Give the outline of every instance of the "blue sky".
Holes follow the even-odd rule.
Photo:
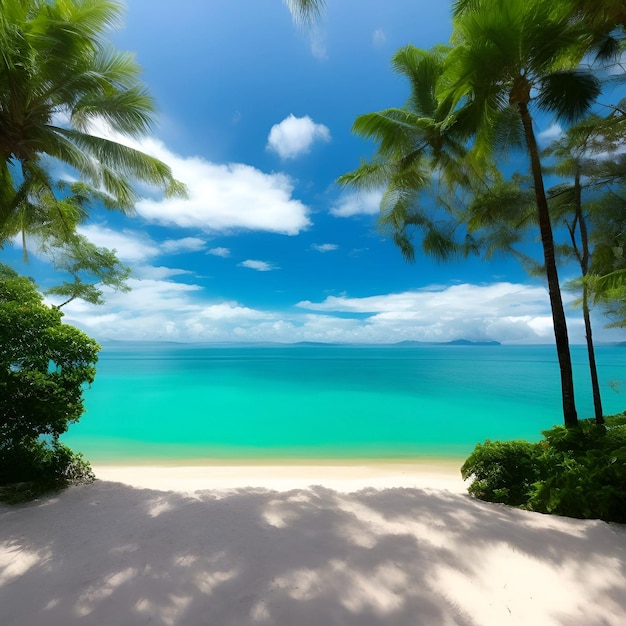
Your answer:
[[[188,184],[188,200],[144,199],[138,205],[134,218],[97,210],[83,230],[95,243],[116,249],[120,258],[133,268],[132,293],[109,295],[106,305],[95,307],[76,301],[65,307],[66,319],[100,340],[255,341],[395,342],[404,340],[445,341],[461,338],[519,343],[549,343],[553,341],[547,293],[541,280],[530,279],[514,261],[500,258],[489,263],[476,259],[440,265],[419,255],[414,265],[406,264],[392,242],[377,229],[377,196],[343,193],[333,181],[372,153],[373,146],[350,133],[356,115],[403,104],[409,88],[390,68],[390,58],[398,48],[409,43],[426,48],[448,39],[451,30],[447,3],[421,0],[344,0],[329,3],[327,14],[313,30],[296,28],[282,0],[180,0],[176,3],[131,0],[123,29],[110,33],[117,47],[135,52],[149,89],[159,104],[158,128],[139,145],[171,165],[177,178]],[[35,254],[26,269],[19,262],[19,249],[2,253],[19,271],[35,276],[43,289],[59,281]],[[571,313],[570,334],[575,343],[585,341],[580,313]],[[603,330],[604,318],[596,323],[598,340],[622,340],[620,332]],[[548,119],[538,133],[553,133],[553,123]]]

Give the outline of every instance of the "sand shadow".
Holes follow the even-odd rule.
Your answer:
[[[178,493],[136,489],[117,483],[97,481],[94,485],[71,488],[58,496],[15,508],[0,507],[0,622],[3,626],[80,625],[236,626],[259,624],[311,626],[450,625],[471,626],[484,623],[611,624],[626,623],[626,534],[624,526],[543,516],[476,501],[462,495],[415,489],[366,490],[348,495],[320,487],[281,493],[259,489],[242,489],[226,494],[199,491],[194,498]]]

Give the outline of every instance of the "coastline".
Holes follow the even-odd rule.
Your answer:
[[[97,478],[101,480],[122,483],[130,487],[187,493],[206,490],[221,491],[248,488],[262,488],[275,491],[284,491],[320,486],[346,493],[369,488],[379,489],[398,488],[436,489],[457,493],[465,493],[467,486],[459,475],[463,459],[426,458],[418,459],[286,459],[268,459],[249,458],[245,459],[189,459],[140,459],[135,462],[119,461],[91,463]]]

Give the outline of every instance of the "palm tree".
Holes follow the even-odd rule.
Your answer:
[[[551,213],[557,221],[565,226],[569,236],[570,244],[561,248],[565,254],[574,258],[580,267],[581,279],[575,284],[581,288],[581,304],[584,322],[596,423],[601,425],[604,421],[594,348],[590,310],[590,287],[588,279],[593,249],[590,239],[590,222],[593,223],[593,213],[600,208],[596,202],[585,202],[583,198],[584,191],[598,188],[606,183],[600,179],[601,163],[594,159],[594,154],[615,150],[617,146],[601,135],[602,120],[591,115],[580,124],[572,128],[560,139],[551,145],[545,152],[546,156],[556,157],[557,163],[549,169],[560,176],[570,178],[571,182],[563,183],[551,189],[548,194]]]
[[[515,112],[523,130],[525,150],[529,158],[534,191],[560,371],[564,420],[566,426],[575,426],[577,422],[569,341],[555,257],[555,245],[543,177],[541,159],[534,130],[533,109],[550,113],[567,122],[573,121],[586,112],[600,93],[600,83],[594,75],[576,67],[588,44],[588,34],[580,23],[572,22],[568,13],[541,1],[476,0],[455,15],[453,40],[455,45],[448,58],[448,71],[453,83],[447,95],[456,105],[455,116],[462,121],[474,143],[472,148],[480,153],[492,151],[494,144],[494,122],[500,117]]]
[[[390,233],[406,260],[412,262],[416,259],[413,238],[416,230],[422,234],[422,249],[441,261],[461,251],[464,244],[455,240],[459,224],[454,207],[464,189],[481,182],[486,170],[485,163],[480,163],[469,153],[464,136],[457,133],[454,125],[448,124],[451,112],[450,102],[441,104],[439,97],[446,79],[444,70],[448,47],[440,46],[426,51],[410,45],[397,51],[392,60],[394,70],[408,79],[411,89],[410,97],[404,106],[358,116],[351,130],[362,137],[375,140],[379,146],[371,162],[363,162],[357,169],[338,178],[340,184],[361,190],[384,189],[379,220],[382,230]]]
[[[565,229],[570,242],[555,245],[559,261],[567,262],[573,259],[580,266],[581,278],[569,283],[571,288],[582,291],[581,301],[589,359],[596,423],[603,424],[603,415],[592,334],[588,277],[592,248],[589,235],[591,215],[595,202],[583,202],[583,192],[588,188],[597,186],[592,178],[583,183],[583,178],[592,148],[592,137],[595,127],[591,118],[579,127],[570,129],[564,137],[550,146],[542,155],[559,158],[558,162],[546,170],[561,177],[572,179],[550,188],[547,193],[551,219]],[[477,244],[487,258],[502,253],[515,256],[531,275],[540,276],[546,272],[542,263],[522,252],[518,246],[527,239],[528,230],[537,228],[537,213],[535,192],[529,179],[516,174],[509,180],[503,181],[481,194],[475,194],[466,210],[466,218],[469,231],[477,240]]]
[[[100,136],[92,129],[98,124],[119,135],[137,138],[151,130],[155,106],[139,79],[140,70],[131,54],[115,50],[105,38],[107,29],[119,23],[123,5],[116,0],[0,0],[0,178],[3,221],[9,220],[7,198],[13,197],[13,189],[7,186],[14,179],[17,187],[28,181],[34,171],[45,169],[48,159],[58,160],[74,169],[82,180],[103,191],[108,206],[128,211],[132,210],[136,197],[132,181],[143,181],[158,187],[170,194],[183,192],[182,185],[173,179],[170,168],[157,159],[114,140]]]

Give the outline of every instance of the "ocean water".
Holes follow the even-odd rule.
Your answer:
[[[86,393],[86,412],[62,439],[93,462],[117,462],[182,460],[367,458],[396,459],[432,457],[453,458],[466,456],[477,442],[487,439],[539,439],[540,431],[562,421],[557,355],[553,346],[300,347],[214,347],[175,344],[118,344],[105,347],[100,356],[96,381]],[[626,410],[626,347],[599,346],[597,356],[606,415]],[[591,417],[593,413],[585,346],[572,346],[579,417]]]

